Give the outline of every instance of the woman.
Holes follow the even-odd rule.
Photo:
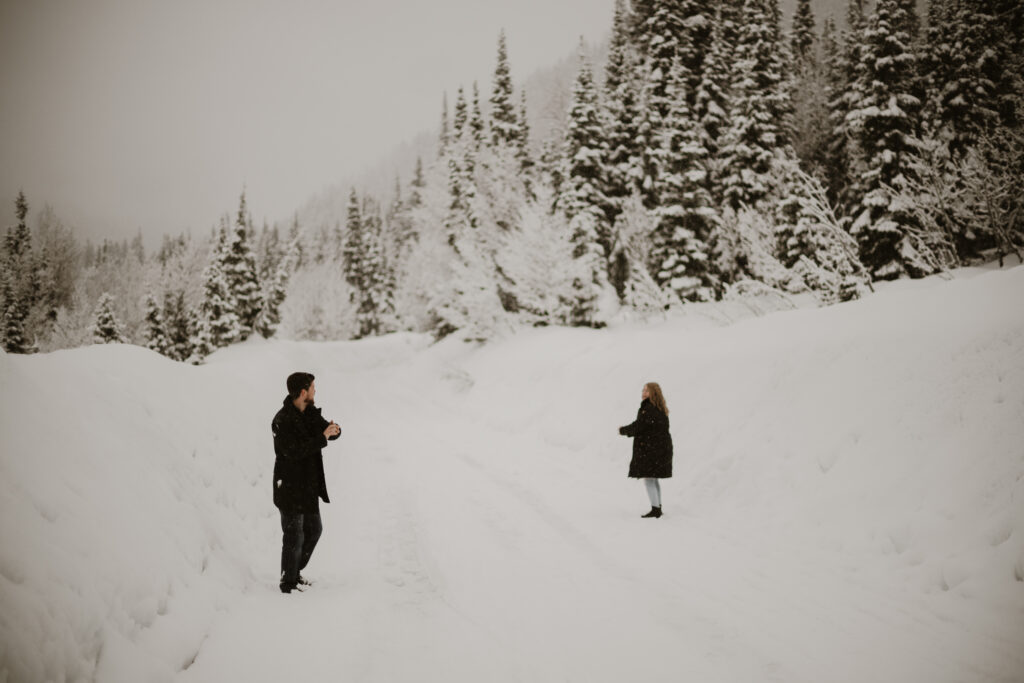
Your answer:
[[[673,449],[669,428],[668,409],[659,385],[653,381],[644,385],[642,392],[642,402],[635,422],[619,429],[620,434],[634,438],[633,451],[628,476],[632,478],[643,478],[653,508],[642,518],[660,518],[662,514],[662,505],[659,478],[671,478]]]

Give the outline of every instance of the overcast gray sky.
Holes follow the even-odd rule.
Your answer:
[[[484,99],[490,91],[499,29],[505,28],[515,86],[535,70],[574,52],[580,36],[597,41],[610,29],[614,0],[165,0],[0,0],[0,227],[14,222],[13,201],[23,188],[34,211],[47,203],[83,236],[125,238],[141,228],[151,246],[160,234],[206,230],[235,205],[244,183],[256,221],[284,219],[319,190],[363,169],[396,145],[438,122],[442,93],[478,79]]]

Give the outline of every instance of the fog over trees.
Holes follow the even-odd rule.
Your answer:
[[[876,281],[928,276],[960,265],[1024,252],[1024,81],[1024,7],[1012,0],[930,0],[922,17],[913,0],[848,1],[843,17],[816,17],[809,0],[801,0],[784,27],[777,0],[618,0],[606,49],[580,48],[569,87],[545,89],[512,82],[516,36],[498,35],[493,80],[438,94],[437,129],[416,163],[395,169],[391,188],[347,187],[344,209],[279,225],[254,225],[244,188],[234,209],[208,234],[168,236],[147,254],[141,240],[81,244],[41,197],[16,196],[1,250],[0,331],[7,353],[31,353],[113,340],[143,345],[178,361],[199,363],[215,349],[257,335],[304,339],[353,339],[405,330],[483,341],[517,325],[605,326],[613,321],[661,314],[689,303],[741,296],[751,291],[814,295],[823,305],[857,298]]]

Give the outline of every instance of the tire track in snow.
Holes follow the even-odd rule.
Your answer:
[[[429,528],[459,521],[438,512],[438,497],[460,496],[457,491],[439,492],[442,484],[456,482],[472,492],[459,498],[457,516],[469,516],[473,523],[460,525],[461,539],[466,544],[493,546],[510,558],[504,562],[515,572],[521,569],[515,558],[525,552],[534,552],[527,564],[549,565],[557,571],[546,577],[543,570],[522,580],[537,581],[536,590],[547,594],[562,577],[571,583],[562,591],[574,600],[572,582],[595,587],[582,598],[590,602],[589,608],[603,615],[604,625],[598,628],[593,618],[573,617],[569,628],[596,633],[589,643],[602,653],[590,664],[580,661],[561,662],[558,666],[589,670],[590,680],[620,680],[627,668],[638,666],[626,652],[609,660],[610,646],[631,638],[629,622],[639,624],[653,619],[671,627],[664,634],[666,647],[678,653],[665,662],[689,661],[690,666],[709,666],[720,675],[724,668],[766,680],[774,680],[764,673],[774,671],[786,679],[779,665],[769,658],[750,660],[750,650],[731,636],[728,626],[706,616],[693,614],[692,605],[657,592],[657,584],[610,552],[523,479],[497,469],[485,467],[472,452],[484,452],[485,444],[467,442],[467,435],[477,432],[469,424],[442,432],[431,428],[432,421],[425,419],[408,431],[416,434],[421,455],[412,467],[418,495],[428,498],[423,507],[434,512],[434,518],[427,521],[427,543],[432,552],[442,552],[445,532]],[[490,630],[505,641],[516,640],[507,630],[516,617],[513,613],[506,621],[496,617]],[[539,657],[540,645],[520,641],[519,647],[531,657]],[[682,618],[666,618],[665,601],[678,605],[676,612]],[[684,633],[686,645],[681,651],[674,633]],[[573,567],[566,578],[557,575],[558,567]],[[465,581],[457,576],[451,581],[456,592]],[[554,552],[538,557],[537,545]],[[528,680],[549,680],[543,675]],[[453,594],[452,601],[459,601],[461,596]],[[444,557],[435,561],[444,566]],[[482,570],[490,564],[481,561]],[[539,531],[547,538],[536,538]],[[649,645],[641,650],[658,649]]]
[[[516,524],[531,516],[542,521],[547,532],[564,544],[564,555],[597,571],[611,590],[622,589],[611,584],[628,582],[638,602],[665,606],[651,608],[652,615],[697,640],[707,660],[719,662],[719,672],[737,669],[733,654],[746,649],[753,662],[742,666],[762,680],[815,681],[828,674],[834,680],[858,680],[864,661],[888,635],[904,637],[914,627],[914,616],[877,585],[850,585],[848,576],[828,578],[827,573],[842,569],[815,557],[806,567],[771,553],[750,555],[750,551],[707,528],[695,531],[708,537],[696,545],[711,555],[703,560],[707,574],[698,578],[691,573],[671,574],[623,561],[594,539],[595,527],[574,523],[536,487],[492,461],[486,467],[479,454],[488,453],[486,442],[471,443],[466,436],[480,432],[479,425],[449,428],[460,435],[456,443],[436,433],[431,436],[427,468],[444,470],[437,480],[471,482],[478,494],[468,502],[477,507],[492,531],[514,550],[523,543],[515,532]],[[856,614],[845,613],[836,604],[836,595],[844,596],[856,592],[862,605]],[[923,633],[915,639],[923,657],[929,652],[928,644],[936,633]],[[679,540],[669,518],[659,521],[670,540]],[[942,667],[926,665],[936,680],[944,680]],[[877,675],[893,674],[882,661],[875,664]],[[836,673],[836,663],[846,661],[852,666],[845,672]],[[503,435],[502,451],[515,451],[507,441],[513,436]],[[429,427],[421,425],[415,431],[429,434]],[[907,676],[921,673],[919,668],[906,671]],[[708,586],[728,587],[724,590],[707,590]],[[430,480],[420,472],[417,480]]]

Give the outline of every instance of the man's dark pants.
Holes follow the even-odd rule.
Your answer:
[[[288,586],[293,587],[297,584],[299,573],[308,563],[322,532],[322,526],[319,512],[308,513],[297,513],[281,511],[281,522],[283,534],[281,565],[281,586]]]

